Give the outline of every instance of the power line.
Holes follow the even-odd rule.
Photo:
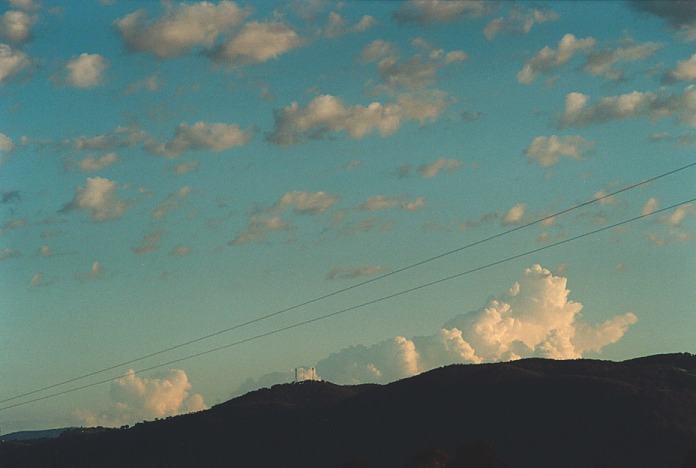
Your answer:
[[[314,298],[238,324],[183,342],[171,346],[71,378],[30,391],[0,400],[0,404],[28,396],[81,380],[178,349],[275,317],[297,309],[357,288],[376,282],[397,274],[496,239],[576,210],[650,183],[662,178],[675,174],[696,166],[696,161],[640,181],[617,190],[591,199],[554,213],[520,225],[436,255],[362,281],[346,287],[338,289]]]
[[[468,270],[444,277],[365,302],[326,314],[289,325],[223,345],[188,355],[152,366],[133,371],[134,374],[139,374],[230,348],[276,334],[304,326],[362,308],[397,297],[474,273],[542,251],[565,244],[634,222],[678,207],[696,201],[696,197],[655,211],[637,216],[565,239],[554,243],[511,256]],[[3,407],[0,407],[0,412],[6,410],[70,393],[110,382],[117,378],[121,378],[131,373],[127,373],[114,377],[94,382]]]

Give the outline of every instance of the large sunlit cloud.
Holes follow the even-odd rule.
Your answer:
[[[0,37],[1,37],[8,41],[19,44],[26,42],[31,38],[31,31],[32,27],[36,21],[36,16],[27,13],[23,11],[15,10],[7,10],[0,18]]]
[[[492,12],[496,7],[495,2],[487,0],[409,0],[403,3],[393,15],[395,20],[402,23],[415,23],[424,24],[433,23],[450,22],[465,18],[474,18],[483,16]]]
[[[513,6],[506,17],[499,17],[492,20],[487,24],[484,30],[485,37],[489,40],[493,40],[497,35],[502,33],[515,34],[528,34],[534,26],[548,22],[557,21],[560,16],[552,10],[535,8],[533,9],[526,9]]]
[[[260,63],[276,58],[289,51],[300,46],[302,42],[300,37],[294,30],[284,23],[274,22],[265,23],[261,22],[248,22],[238,34],[215,50],[212,55],[214,60],[232,66]]]
[[[6,44],[0,44],[0,84],[5,82],[25,69],[31,64],[31,62],[27,54],[10,46]]]
[[[616,315],[594,325],[582,319],[582,303],[569,299],[568,278],[552,273],[538,264],[525,269],[521,278],[506,292],[490,299],[481,309],[455,316],[446,322],[435,334],[410,338],[399,336],[371,345],[357,345],[340,350],[319,361],[316,367],[323,379],[342,384],[371,382],[384,383],[414,375],[439,366],[456,363],[478,363],[511,360],[529,357],[542,357],[556,359],[573,359],[582,357],[589,353],[601,352],[605,347],[620,340],[638,319],[632,312]],[[266,379],[262,378],[257,381],[259,385],[275,383],[270,373]],[[243,390],[252,389],[247,385]]]
[[[438,91],[413,95],[400,95],[396,102],[385,104],[373,102],[366,106],[356,105],[352,106],[344,104],[341,99],[331,95],[322,95],[315,98],[302,108],[296,101],[286,107],[275,111],[275,125],[273,130],[268,136],[268,140],[279,145],[295,144],[311,139],[322,139],[333,133],[346,133],[356,140],[375,132],[384,137],[392,134],[397,131],[404,121],[412,120],[422,123],[435,120],[447,105],[446,96]]]
[[[105,71],[109,65],[108,61],[102,56],[98,54],[93,54],[83,53],[67,62],[65,66],[66,73],[65,78],[65,82],[73,87],[82,88],[92,88],[100,85],[103,81]]]
[[[594,46],[596,42],[594,38],[590,37],[579,39],[572,34],[565,34],[560,40],[556,49],[551,48],[547,46],[543,48],[533,57],[527,61],[517,75],[517,79],[520,83],[527,84],[531,84],[539,74],[547,74],[552,72],[571,60],[577,53],[590,51]]]
[[[87,178],[85,185],[77,189],[73,200],[63,207],[62,211],[80,210],[84,210],[90,213],[92,220],[100,222],[120,218],[125,212],[128,206],[126,202],[120,199],[117,194],[117,183],[106,178],[100,177],[94,177],[92,178]]]
[[[94,412],[86,410],[79,410],[74,413],[80,423],[86,426],[100,426],[113,427],[148,420],[204,410],[207,406],[201,394],[191,392],[192,385],[185,371],[177,369],[173,369],[161,377],[140,377],[132,369],[124,376],[112,382],[110,391],[112,403],[111,407],[102,412]]]
[[[560,127],[579,127],[616,120],[622,120],[640,117],[648,117],[654,120],[661,118],[673,116],[686,125],[696,127],[696,86],[690,85],[680,94],[674,93],[664,90],[657,92],[643,92],[635,91],[621,95],[604,97],[590,104],[590,96],[577,92],[566,94],[564,111],[559,121]]]
[[[212,47],[218,38],[242,22],[250,13],[248,9],[242,8],[230,1],[222,1],[218,3],[205,1],[188,4],[164,2],[166,12],[157,20],[148,20],[146,10],[138,10],[116,20],[114,24],[128,49],[137,52],[149,52],[161,58],[169,58],[184,54],[197,47]]]
[[[583,154],[593,146],[593,143],[577,135],[560,136],[554,135],[549,136],[539,136],[534,138],[530,144],[524,151],[524,153],[530,161],[535,162],[543,167],[551,167],[558,163],[562,157],[574,159],[582,159]]]
[[[192,125],[181,123],[176,127],[174,137],[165,143],[158,143],[154,141],[147,141],[144,148],[152,154],[168,157],[175,157],[187,151],[202,150],[207,150],[218,152],[245,145],[254,137],[251,131],[242,129],[239,125],[234,124],[218,123],[197,122]]]

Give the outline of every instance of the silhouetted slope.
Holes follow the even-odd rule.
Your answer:
[[[645,357],[618,363],[594,360],[560,361],[529,359],[507,363],[449,366],[386,385],[341,386],[320,382],[280,385],[247,394],[200,413],[137,425],[129,429],[82,433],[74,431],[52,440],[0,444],[0,466],[5,467],[323,467],[441,467],[580,468],[609,467],[682,468],[689,449],[696,446],[696,357],[684,354]]]

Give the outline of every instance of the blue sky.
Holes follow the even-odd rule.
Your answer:
[[[475,1],[341,2],[64,2],[11,0],[4,5],[0,33],[0,355],[1,399],[203,335],[406,265],[693,161],[696,138],[696,10],[686,1],[655,9],[654,2],[481,2]],[[2,431],[73,424],[115,424],[199,409],[254,386],[285,380],[294,366],[315,366],[322,377],[341,382],[386,381],[452,362],[481,362],[531,356],[625,358],[660,352],[696,351],[694,223],[696,206],[686,205],[671,212],[346,315],[141,376],[129,375],[107,385],[0,412]],[[133,366],[143,367],[312,317],[559,240],[695,196],[692,169],[515,234],[259,324]],[[169,402],[154,411],[152,401]],[[179,390],[163,395],[168,384]]]

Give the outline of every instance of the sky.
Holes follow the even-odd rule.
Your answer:
[[[694,161],[696,117],[696,5],[689,2],[503,2],[416,0],[405,1],[171,2],[9,0],[0,13],[0,400],[156,351],[334,291],[525,223]],[[72,384],[108,379],[112,382],[0,412],[0,431],[97,424],[113,426],[203,409],[254,388],[291,380],[294,368],[316,367],[318,377],[340,383],[387,382],[448,364],[490,362],[528,357],[621,359],[666,352],[695,352],[696,204],[687,204],[642,220],[335,317],[150,372],[137,370],[289,325],[492,262],[693,198],[696,175],[692,168],[478,246],[252,325]]]

